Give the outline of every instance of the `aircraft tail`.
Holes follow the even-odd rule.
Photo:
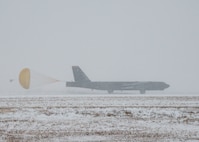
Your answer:
[[[86,75],[81,69],[79,66],[72,66],[73,73],[75,82],[90,82],[90,80]]]

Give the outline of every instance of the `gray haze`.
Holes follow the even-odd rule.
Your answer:
[[[91,80],[108,81],[164,81],[172,86],[166,92],[199,92],[199,1],[197,0],[69,0],[6,0],[0,0],[0,65],[1,69],[0,80],[0,91],[9,90],[21,89],[17,81],[10,84],[9,79],[13,78],[17,79],[20,71],[23,67],[28,67],[42,73],[61,80],[73,80],[71,65],[79,65],[89,77]],[[64,90],[66,84],[62,83]]]

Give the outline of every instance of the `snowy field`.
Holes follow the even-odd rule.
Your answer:
[[[25,96],[23,95],[19,97],[17,96],[8,97],[2,96],[0,98],[0,141],[16,142],[20,141],[103,141],[135,141],[150,142],[159,141],[157,142],[183,141],[194,142],[199,141],[199,95],[192,96],[190,95],[185,96],[175,95],[143,95],[117,94],[113,95],[103,94],[86,94],[82,95],[74,94],[68,95],[57,95],[41,96],[37,95]]]

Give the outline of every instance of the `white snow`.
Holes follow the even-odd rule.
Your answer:
[[[179,96],[181,95],[175,96],[170,95],[166,96],[158,95],[142,95],[118,94],[114,95],[102,94],[85,94],[83,95],[72,94],[68,95],[49,95],[13,96],[0,96],[0,141],[11,141],[15,140],[22,141],[199,141],[199,96]]]

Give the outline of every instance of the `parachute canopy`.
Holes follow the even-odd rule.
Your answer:
[[[28,68],[23,68],[25,69],[22,69],[19,75],[19,82],[21,86],[25,89],[28,89],[36,87],[42,87],[40,86],[48,84],[52,83],[60,81],[59,80],[43,75],[37,72],[33,71]]]
[[[20,72],[19,77],[19,81],[21,85],[24,89],[29,89],[30,85],[30,69],[26,68],[25,68]]]

